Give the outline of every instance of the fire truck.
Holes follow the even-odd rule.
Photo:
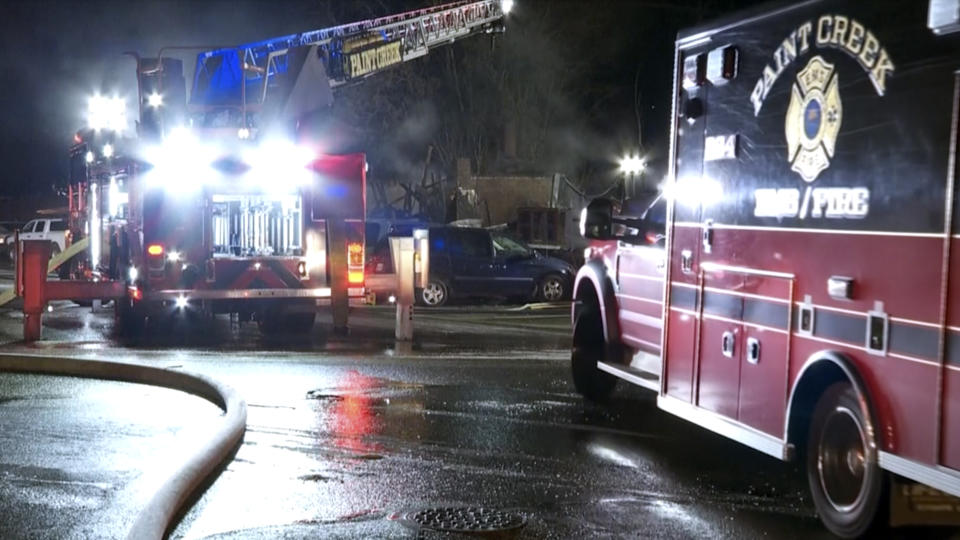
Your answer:
[[[96,96],[90,100],[89,127],[77,133],[70,154],[71,181],[68,190],[72,240],[88,242],[87,249],[61,268],[61,278],[125,282],[128,295],[115,303],[120,328],[135,333],[145,322],[168,320],[176,314],[234,313],[247,320],[256,320],[264,331],[309,331],[319,305],[331,305],[336,329],[346,329],[347,305],[364,297],[365,155],[329,153],[336,135],[325,132],[335,91],[464,37],[502,32],[510,0],[464,1],[236,46],[199,50],[188,97],[182,60],[170,54],[198,48],[168,47],[155,58],[136,58],[140,116],[135,139],[122,137],[124,104],[116,97]]]
[[[588,398],[602,401],[620,379],[656,391],[659,408],[772,456],[803,463],[818,514],[831,532],[843,537],[863,536],[886,521],[891,481],[907,479],[960,497],[960,220],[957,215],[958,130],[960,123],[960,1],[936,0],[920,2],[817,0],[762,7],[679,33],[676,43],[669,173],[660,196],[651,206],[634,201],[593,200],[581,218],[582,233],[592,240],[574,287],[572,370],[576,389]]]

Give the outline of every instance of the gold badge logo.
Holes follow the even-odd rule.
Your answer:
[[[807,182],[813,182],[830,164],[830,159],[834,156],[836,139],[841,126],[842,114],[842,105],[839,93],[838,75],[834,73],[834,65],[825,61],[819,55],[812,58],[804,69],[797,74],[797,80],[793,86],[791,99],[786,116],[785,127],[788,155],[792,168]]]

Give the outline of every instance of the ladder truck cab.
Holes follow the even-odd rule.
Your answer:
[[[929,0],[925,2],[814,0],[759,8],[680,33],[676,43],[669,176],[652,208],[597,199],[584,212],[581,229],[592,242],[575,285],[573,375],[576,388],[590,399],[604,399],[620,379],[654,390],[662,409],[780,459],[800,461],[806,468],[812,499],[824,524],[840,537],[859,537],[888,522],[891,479],[908,479],[960,497],[960,219],[957,214],[958,131],[960,123],[960,0]],[[956,524],[956,500],[945,504],[949,519]]]
[[[182,61],[168,54],[184,47],[164,48],[156,58],[137,58],[139,117],[137,137],[124,139],[112,131],[113,121],[96,119],[96,113],[118,108],[112,99],[100,97],[91,100],[91,129],[78,133],[71,151],[71,210],[76,238],[87,237],[91,245],[84,257],[75,258],[66,274],[127,281],[128,297],[117,302],[118,319],[124,329],[135,330],[146,320],[164,318],[179,313],[234,313],[257,320],[264,330],[306,331],[312,328],[318,304],[332,307],[335,328],[346,328],[347,302],[364,298],[365,155],[357,153],[337,154],[346,146],[324,128],[335,90],[467,36],[502,32],[505,14],[512,1],[465,1],[241,45],[199,52],[188,96]]]

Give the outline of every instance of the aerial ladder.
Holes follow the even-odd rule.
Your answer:
[[[197,126],[222,128],[235,127],[241,138],[254,137],[257,130],[269,128],[275,122],[290,124],[310,113],[330,106],[333,100],[333,90],[374,75],[392,67],[427,55],[431,50],[470,36],[503,33],[505,16],[513,5],[513,0],[463,1],[269,39],[239,46],[205,50],[197,54],[189,101],[185,104]],[[166,67],[161,50],[160,58],[150,62],[142,73],[161,71]],[[157,82],[162,85],[166,78],[162,76]],[[157,87],[156,92],[163,94],[162,87]],[[141,108],[147,102],[141,98]]]

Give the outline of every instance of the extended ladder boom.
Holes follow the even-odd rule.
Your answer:
[[[376,73],[394,65],[426,55],[432,49],[460,38],[481,33],[502,32],[505,0],[465,0],[439,6],[261,41],[236,47],[206,51],[198,55],[190,102],[193,107],[241,107],[245,110],[258,108],[273,98],[270,94],[279,88],[280,100],[287,100],[303,78],[310,78],[309,84],[316,85],[318,67],[311,68],[311,64],[322,65],[328,86],[332,88]]]

